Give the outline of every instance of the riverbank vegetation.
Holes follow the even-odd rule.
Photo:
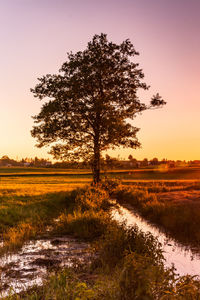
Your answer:
[[[113,191],[114,195],[120,203],[131,204],[136,211],[148,220],[158,225],[167,233],[171,235],[176,239],[185,244],[199,246],[200,242],[200,182],[184,182],[176,181],[178,182],[142,183],[135,183],[135,185],[127,186],[118,185]]]
[[[181,277],[176,276],[173,267],[167,270],[164,266],[164,262],[160,245],[156,239],[150,234],[145,234],[140,231],[135,226],[127,228],[125,224],[119,225],[116,221],[111,218],[110,207],[115,204],[109,202],[109,196],[104,184],[104,189],[97,187],[87,187],[70,192],[66,197],[67,209],[59,215],[53,228],[53,233],[69,234],[91,242],[91,252],[95,254],[91,260],[91,264],[85,265],[77,263],[72,267],[59,270],[52,270],[42,287],[34,287],[27,291],[18,295],[12,295],[6,298],[12,300],[28,299],[32,300],[43,299],[91,299],[95,300],[106,299],[126,300],[137,299],[198,299],[200,296],[200,282],[194,278],[189,276]]]

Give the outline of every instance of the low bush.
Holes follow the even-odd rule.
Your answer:
[[[145,234],[139,230],[136,226],[128,228],[124,225],[110,224],[107,229],[105,233],[99,241],[97,246],[97,250],[100,254],[99,257],[101,266],[106,268],[110,270],[118,264],[119,264],[122,259],[129,253],[134,252],[145,256],[146,255],[151,258],[153,263],[162,264],[163,260],[163,257],[159,242],[149,233]]]
[[[119,275],[119,288],[121,299],[139,299],[156,300],[164,299],[164,295],[165,296],[173,290],[174,276],[173,269],[165,271],[162,264],[154,264],[151,258],[147,255],[142,255],[134,253],[131,253],[124,258],[124,259],[122,268]]]
[[[77,194],[75,199],[75,203],[76,207],[83,211],[88,210],[93,210],[97,211],[104,210],[108,209],[110,206],[109,200],[109,196],[107,192],[105,190],[98,186],[90,186],[85,189],[80,190]]]
[[[92,210],[87,211],[83,212],[79,210],[75,210],[72,214],[61,214],[58,220],[55,231],[64,234],[71,234],[75,236],[76,237],[84,239],[89,239],[91,240],[99,238],[101,235],[105,233],[110,223],[110,220],[105,212],[101,211],[102,212],[96,212]]]

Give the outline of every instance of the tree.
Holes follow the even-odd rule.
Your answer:
[[[133,156],[130,154],[128,157],[128,158],[131,162],[133,160]]]
[[[150,161],[152,165],[158,165],[159,163],[159,162],[158,158],[154,158]]]
[[[128,156],[128,158],[130,162],[130,166],[136,168],[140,167],[139,166],[139,164],[136,158],[135,160],[131,154]]]
[[[145,167],[148,166],[148,159],[146,158],[145,157],[141,163],[141,165]]]
[[[105,159],[105,163],[107,168],[112,169],[118,167],[119,167],[120,163],[119,159],[115,158],[116,157],[111,157],[107,154],[106,153]]]
[[[40,100],[48,99],[43,105],[39,114],[33,117],[36,125],[31,130],[32,136],[36,138],[38,142],[37,146],[41,147],[53,144],[50,153],[57,159],[65,159],[78,160],[91,158],[94,182],[98,183],[100,179],[100,157],[102,152],[110,148],[114,148],[120,146],[134,148],[139,147],[140,144],[136,136],[139,129],[133,126],[128,120],[133,120],[136,115],[148,109],[159,107],[165,104],[164,100],[157,94],[153,97],[148,105],[141,103],[137,95],[138,88],[146,90],[149,88],[142,80],[144,75],[137,63],[132,62],[131,58],[138,55],[129,39],[118,45],[107,40],[106,34],[100,35],[95,35],[92,40],[88,44],[86,50],[75,53],[68,53],[68,58],[59,71],[59,75],[51,75],[49,74],[38,79],[39,83],[31,90]]]

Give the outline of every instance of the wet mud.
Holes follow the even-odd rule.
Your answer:
[[[35,285],[41,285],[49,270],[55,270],[66,266],[69,267],[76,264],[83,263],[90,263],[92,254],[89,251],[89,244],[75,239],[68,236],[61,236],[63,237],[46,238],[29,242],[25,244],[19,252],[14,254],[4,255],[0,261],[0,274],[1,278],[0,283],[0,294],[2,298],[10,293],[19,292]]]

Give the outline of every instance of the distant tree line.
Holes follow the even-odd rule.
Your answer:
[[[106,153],[105,157],[100,158],[101,169],[104,171],[111,169],[130,169],[160,167],[167,168],[182,167],[186,166],[191,167],[196,167],[194,166],[200,167],[200,160],[186,161],[176,160],[170,160],[164,159],[160,160],[156,157],[149,160],[146,157],[142,160],[138,160],[130,154],[126,160],[119,157],[112,157]],[[87,160],[79,161],[64,161],[54,162],[54,163],[47,159],[35,157],[33,158],[23,158],[19,160],[12,159],[5,155],[0,158],[0,167],[44,167],[53,168],[76,169],[91,169],[91,161]]]
[[[5,155],[0,158],[0,166],[3,167],[39,167],[47,167],[52,165],[52,164],[49,160],[41,158],[41,159],[37,157],[33,158],[22,158],[21,160],[17,160],[11,159],[6,155]]]

